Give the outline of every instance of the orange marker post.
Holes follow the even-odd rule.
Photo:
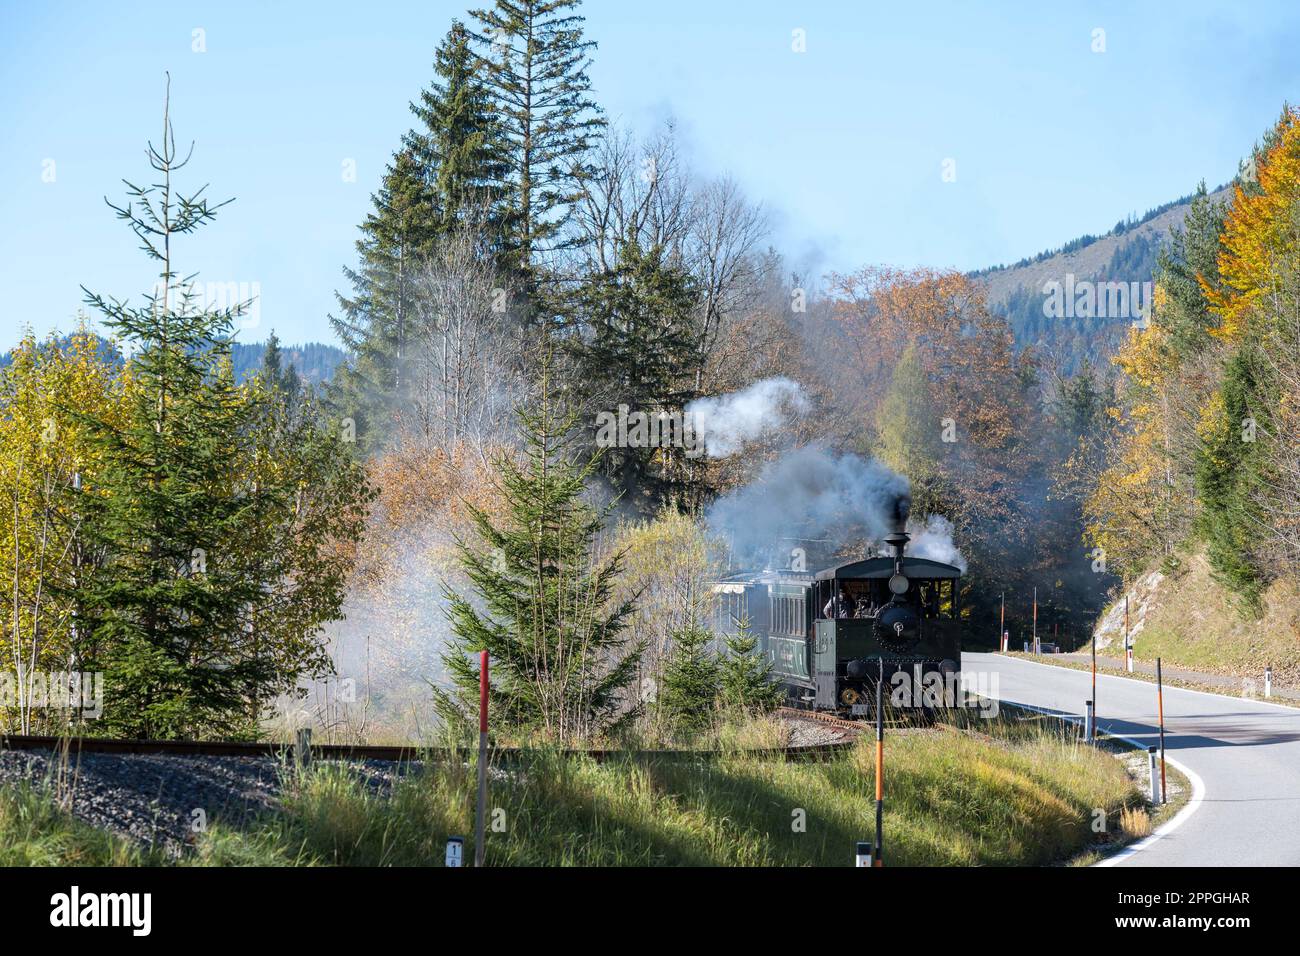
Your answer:
[[[1005,623],[1005,593],[1003,592],[1001,598],[1001,602],[999,626],[999,640],[1002,652],[1004,653],[1008,651]]]

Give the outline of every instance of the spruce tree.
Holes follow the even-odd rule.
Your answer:
[[[662,247],[643,251],[635,240],[624,242],[615,269],[591,277],[578,293],[579,313],[591,335],[570,337],[586,402],[593,408],[614,412],[622,404],[632,412],[655,417],[662,413],[679,415],[693,397],[692,378],[682,370],[689,368],[698,344],[696,313],[697,296],[691,275],[665,261]],[[611,448],[604,458],[606,476],[625,502],[649,515],[668,502],[679,482],[682,449],[665,442],[662,430],[657,448],[643,441],[639,447]]]
[[[507,247],[522,277],[522,286],[531,295],[538,291],[539,258],[564,245],[563,228],[581,191],[581,182],[588,173],[587,155],[593,140],[605,124],[589,95],[590,85],[587,69],[594,42],[583,39],[583,17],[572,13],[579,0],[497,0],[491,8],[471,11],[479,26],[473,35],[504,138],[509,174],[504,184],[507,194]]]
[[[1271,405],[1277,402],[1262,385],[1259,368],[1264,362],[1249,342],[1229,358],[1222,371],[1222,379],[1201,428],[1202,443],[1196,454],[1195,484],[1202,508],[1196,519],[1213,571],[1231,592],[1240,597],[1243,610],[1258,610],[1259,598],[1267,579],[1261,552],[1266,543],[1260,529],[1266,527],[1266,516],[1262,514],[1257,490],[1268,481],[1264,444],[1255,437],[1271,433]]]
[[[272,330],[265,347],[262,364],[259,375],[275,405],[282,410],[284,419],[292,420],[296,417],[301,403],[303,388],[301,379],[294,365],[283,366],[283,355],[277,335]]]
[[[127,184],[130,201],[113,209],[133,230],[161,272],[154,291],[140,307],[87,292],[87,300],[133,353],[122,378],[123,402],[111,417],[83,415],[95,468],[80,485],[77,504],[88,552],[96,556],[79,577],[79,669],[105,674],[105,710],[97,726],[126,737],[252,736],[274,697],[294,690],[299,679],[327,675],[331,664],[317,636],[322,623],[340,618],[350,549],[360,535],[371,491],[337,428],[323,426],[313,410],[288,405],[293,380],[278,372],[281,392],[263,386],[261,376],[242,386],[234,380],[230,335],[244,303],[217,310],[205,307],[174,267],[173,242],[212,220],[220,204],[175,193],[171,177],[181,167],[166,109],[161,145],[147,152],[159,182],[144,187]],[[277,340],[266,350],[272,370],[280,363]]]
[[[483,254],[497,256],[506,242],[506,208],[503,198],[508,169],[502,131],[464,26],[456,21],[435,54],[435,81],[410,107],[418,121],[388,167],[356,246],[360,261],[357,269],[344,269],[353,293],[338,296],[342,314],[329,320],[352,356],[337,372],[331,391],[331,402],[338,415],[355,420],[359,444],[368,451],[382,447],[400,426],[413,386],[408,366],[420,343],[414,341],[422,275],[438,241],[468,224],[482,230]]]
[[[108,327],[137,348],[129,367],[127,412],[123,424],[93,423],[95,452],[104,462],[98,481],[82,493],[86,537],[106,558],[84,584],[84,608],[92,634],[81,666],[106,672],[104,727],[127,736],[170,737],[201,727],[236,732],[229,715],[242,711],[247,691],[272,681],[269,659],[244,653],[241,610],[258,599],[260,583],[238,572],[238,562],[229,559],[256,501],[240,488],[233,468],[251,412],[238,393],[230,362],[230,333],[243,304],[216,311],[204,308],[173,267],[172,242],[211,221],[222,204],[210,205],[200,190],[188,197],[175,192],[171,176],[189,161],[179,157],[166,107],[161,142],[148,148],[148,159],[160,182],[146,187],[127,183],[129,200],[123,207],[108,203],[136,234],[148,256],[160,264],[159,283],[140,307],[87,292],[87,303],[101,313]]]
[[[657,701],[660,712],[668,725],[675,733],[686,734],[704,730],[711,725],[720,690],[721,671],[718,659],[710,650],[714,635],[696,624],[674,631],[671,636],[672,646],[664,665]]]
[[[355,420],[358,442],[367,450],[382,446],[394,430],[403,404],[404,377],[416,307],[419,271],[436,237],[437,218],[427,170],[413,150],[406,147],[394,157],[378,193],[371,197],[374,209],[366,218],[356,247],[360,260],[359,268],[343,270],[353,289],[352,296],[337,294],[342,315],[329,317],[333,328],[350,353],[350,360],[337,370],[331,398],[340,416]]]
[[[504,239],[501,202],[508,170],[500,127],[493,109],[491,97],[479,74],[468,31],[460,21],[455,21],[434,56],[435,80],[410,107],[420,123],[407,135],[406,143],[429,177],[435,229],[440,234],[449,234],[466,222],[484,228],[484,247],[487,252],[496,253]]]
[[[1195,354],[1213,341],[1209,331],[1216,323],[1210,312],[1205,293],[1206,288],[1218,288],[1221,282],[1218,267],[1220,237],[1224,228],[1225,204],[1209,200],[1204,182],[1200,182],[1181,226],[1171,229],[1169,242],[1158,251],[1155,278],[1165,297],[1164,306],[1155,312],[1153,322],[1170,333],[1170,348],[1180,359]]]
[[[725,707],[748,714],[766,713],[779,706],[784,698],[784,691],[770,680],[772,663],[757,652],[757,640],[751,633],[748,618],[738,622],[737,632],[725,638],[726,653],[719,664],[719,685],[721,699]]]
[[[499,524],[478,508],[468,507],[480,540],[477,545],[459,541],[460,561],[476,597],[449,592],[449,617],[454,635],[444,658],[452,686],[434,691],[436,708],[451,725],[465,724],[477,710],[479,689],[478,650],[490,652],[494,722],[557,742],[577,741],[608,728],[634,713],[624,692],[636,675],[644,643],[632,640],[626,631],[633,601],[616,602],[612,596],[623,565],[621,553],[602,560],[595,555],[595,542],[609,513],[583,501],[586,484],[598,465],[598,455],[583,459],[573,451],[575,414],[562,409],[550,387],[548,363],[544,365],[537,411],[519,410],[523,444],[523,464],[505,455],[495,462],[507,511]]]

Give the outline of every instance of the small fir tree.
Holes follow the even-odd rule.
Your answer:
[[[726,653],[719,664],[719,684],[721,700],[726,708],[749,714],[767,713],[780,705],[784,696],[782,689],[770,680],[772,663],[757,652],[757,640],[751,633],[748,618],[738,621],[737,632],[725,638]]]
[[[562,409],[551,389],[545,362],[537,411],[518,410],[524,444],[522,465],[506,455],[495,462],[507,512],[499,524],[478,508],[468,507],[481,542],[476,546],[458,541],[462,565],[476,597],[449,592],[449,616],[454,636],[444,660],[451,678],[451,688],[434,690],[435,704],[444,719],[453,724],[471,720],[478,707],[479,671],[476,651],[488,650],[491,664],[493,712],[501,724],[557,742],[577,741],[613,727],[637,712],[624,692],[635,677],[644,645],[626,632],[634,601],[615,602],[613,595],[622,567],[622,554],[599,560],[594,546],[608,513],[583,501],[586,483],[599,464],[599,454],[582,460],[573,453],[575,414]]]
[[[692,625],[676,631],[671,635],[672,646],[664,666],[658,700],[660,711],[668,727],[678,734],[688,734],[705,729],[712,723],[719,692],[721,673],[718,659],[712,652],[713,634],[697,625]]]

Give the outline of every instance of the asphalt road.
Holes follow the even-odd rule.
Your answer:
[[[1167,755],[1198,776],[1202,792],[1196,806],[1143,843],[1140,849],[1115,860],[1119,866],[1300,866],[1300,709],[1169,687],[1163,691]],[[997,677],[997,689],[988,688],[998,699],[1081,716],[1092,690],[1089,672],[987,654],[966,653],[963,657],[963,670]],[[1155,684],[1098,673],[1097,680],[1098,729],[1149,745],[1158,744]]]

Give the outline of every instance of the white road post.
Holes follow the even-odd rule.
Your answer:
[[[1271,683],[1272,679],[1271,674],[1271,665],[1266,666],[1264,681],[1264,694],[1265,698],[1271,698]]]
[[[1149,763],[1151,802],[1153,806],[1157,806],[1164,802],[1160,782],[1160,776],[1157,765],[1157,755],[1159,748],[1155,746],[1147,748]]]
[[[858,842],[856,845],[855,866],[860,867],[873,868],[872,845],[870,842]]]
[[[1089,742],[1093,742],[1095,735],[1095,725],[1094,700],[1087,700],[1086,705],[1085,728],[1085,739]]]

